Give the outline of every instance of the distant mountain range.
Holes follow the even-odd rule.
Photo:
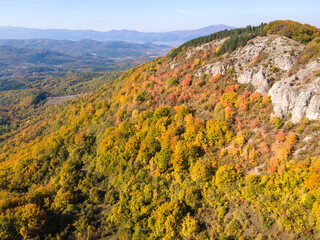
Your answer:
[[[0,90],[2,90],[1,83],[8,78],[13,77],[31,76],[34,74],[60,73],[62,71],[74,70],[79,71],[97,69],[103,69],[102,71],[109,69],[125,69],[142,63],[163,55],[170,51],[172,47],[149,43],[144,44],[134,43],[129,43],[121,41],[103,42],[92,40],[71,41],[67,40],[43,40],[35,39],[21,40],[0,40]],[[12,86],[5,85],[4,89],[12,89]]]
[[[54,52],[67,55],[78,58],[112,58],[116,59],[135,58],[145,56],[154,57],[163,55],[170,51],[172,47],[161,45],[149,43],[142,44],[136,43],[130,43],[122,41],[116,41],[104,42],[92,40],[82,40],[78,41],[62,40],[40,39],[8,39],[6,40],[0,40],[0,45],[3,49],[7,46],[26,49],[46,51]]]
[[[104,32],[89,30],[78,30],[56,29],[39,29],[16,27],[0,27],[0,39],[43,39],[66,40],[72,40],[74,41],[88,39],[100,41],[123,41],[139,43],[146,43],[150,42],[159,44],[163,44],[173,46],[177,46],[182,43],[197,37],[211,34],[215,32],[227,29],[233,29],[233,27],[221,24],[213,25],[207,27],[194,30],[175,31],[165,32],[140,32],[132,30],[113,30]]]

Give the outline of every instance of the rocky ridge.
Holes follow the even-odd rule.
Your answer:
[[[305,117],[311,120],[320,119],[320,78],[316,71],[320,71],[320,60],[316,59],[304,65],[298,69],[294,68],[298,61],[306,45],[282,36],[273,35],[269,35],[265,37],[258,37],[249,42],[245,47],[238,49],[231,54],[231,61],[227,59],[222,59],[216,62],[206,64],[198,70],[197,75],[206,74],[210,74],[215,75],[219,73],[224,74],[228,71],[233,71],[238,82],[242,84],[251,84],[255,87],[256,91],[262,94],[269,94],[274,106],[274,113],[278,118],[282,118],[286,117],[295,124]],[[225,39],[201,46],[201,50],[214,46],[218,47],[222,45]],[[191,56],[190,50],[187,56]]]

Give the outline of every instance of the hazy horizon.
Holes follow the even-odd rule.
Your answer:
[[[75,0],[66,1],[58,0],[22,0],[4,1],[0,0],[0,21],[2,26],[22,27],[26,28],[49,29],[88,30],[100,31],[104,32],[112,30],[120,30],[124,29],[142,32],[162,32],[197,29],[206,27],[211,25],[222,24],[235,27],[243,27],[249,25],[258,25],[262,22],[269,22],[275,20],[286,20],[288,19],[320,27],[320,20],[318,16],[319,2],[315,0],[303,1],[296,0],[288,1],[290,0],[279,1],[271,0],[266,3],[249,0],[245,1],[237,1],[233,0],[225,1],[219,1],[201,0],[196,2],[188,0],[183,1],[181,0],[171,1],[167,0],[159,1],[150,1],[142,0],[134,1],[124,0],[115,2],[98,0],[93,1]]]
[[[0,28],[23,28],[28,29],[47,30],[63,30],[80,31],[92,31],[101,32],[116,31],[120,31],[125,30],[129,31],[146,32],[150,33],[154,32],[155,33],[159,33],[163,32],[163,33],[167,32],[184,31],[189,31],[208,28],[212,26],[224,25],[230,27],[234,27],[236,26],[231,26],[226,24],[220,23],[216,24],[212,24],[205,26],[196,28],[184,29],[173,30],[163,31],[141,31],[134,29],[125,29],[127,28],[119,29],[114,29],[104,30],[84,29],[79,29],[61,28],[35,28],[31,27],[13,26],[1,26],[0,24]]]

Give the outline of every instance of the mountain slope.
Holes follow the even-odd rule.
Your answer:
[[[150,32],[141,32],[130,30],[112,30],[107,32],[103,32],[88,30],[79,30],[47,29],[45,30],[39,29],[12,27],[0,27],[0,39],[44,39],[67,40],[79,40],[88,39],[102,41],[124,41],[145,43],[152,42],[175,46],[196,37],[207,35],[215,32],[227,29],[233,29],[229,26],[220,24],[218,25],[214,25],[204,28],[193,30],[180,31],[162,32],[156,33]]]
[[[114,82],[80,99],[57,106],[48,106],[47,113],[24,122],[1,147],[0,162],[0,235],[2,239],[42,238],[53,239],[284,239],[318,239],[320,235],[319,154],[319,122],[307,119],[294,123],[273,114],[277,105],[266,92],[291,74],[305,79],[309,85],[316,83],[318,67],[311,69],[308,65],[319,61],[320,51],[318,37],[314,36],[306,44],[278,35],[268,35],[266,30],[273,24],[284,25],[279,21],[266,25],[221,33],[202,39],[197,39],[163,57],[129,70]],[[288,87],[305,87],[297,82]]]

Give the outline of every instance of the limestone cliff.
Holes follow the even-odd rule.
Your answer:
[[[205,64],[197,73],[199,77],[202,73],[215,75],[218,73],[224,74],[228,68],[235,72],[237,81],[242,84],[252,84],[259,93],[264,94],[270,94],[274,108],[274,114],[279,118],[287,117],[291,121],[295,123],[306,117],[311,120],[320,119],[320,59],[313,59],[303,64],[299,63],[299,59],[306,46],[306,45],[282,36],[273,35],[269,35],[265,37],[258,37],[249,42],[245,47],[238,49],[231,54],[231,60],[222,59],[216,62]],[[218,45],[223,44],[223,40],[211,44]],[[202,49],[209,46],[207,43]],[[187,54],[191,55],[191,51]]]

